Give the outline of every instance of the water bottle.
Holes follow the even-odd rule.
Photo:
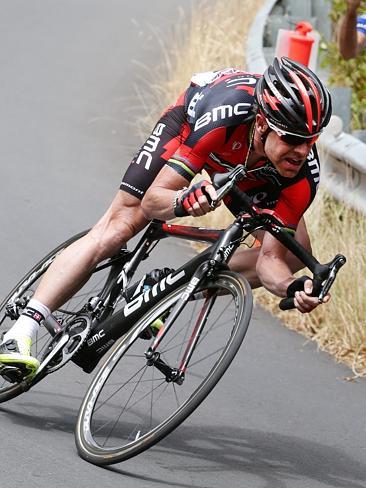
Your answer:
[[[124,292],[124,296],[127,302],[128,302],[135,298],[140,294],[145,292],[151,288],[162,279],[167,276],[175,270],[170,268],[165,267],[161,269],[155,269],[148,273],[143,276],[139,282],[133,284]]]

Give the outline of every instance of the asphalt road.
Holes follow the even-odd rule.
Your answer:
[[[345,380],[351,373],[297,335],[285,329],[267,313],[256,309],[246,340],[232,366],[210,397],[186,423],[158,446],[134,459],[105,469],[95,467],[79,459],[74,446],[73,431],[80,402],[90,378],[72,365],[49,377],[28,393],[0,407],[0,486],[21,487],[26,483],[41,488],[105,486],[143,487],[326,488],[366,488],[366,436],[365,421],[366,393],[364,381],[350,382]],[[0,152],[1,156],[0,227],[0,294],[5,294],[26,269],[60,241],[93,224],[113,197],[123,171],[138,144],[138,138],[130,124],[140,112],[133,88],[144,71],[133,61],[145,63],[150,68],[159,57],[159,45],[149,26],[158,26],[166,36],[177,15],[178,0],[167,0],[123,2],[115,0],[79,0],[45,1],[8,0],[3,2],[0,23]],[[172,263],[191,251],[165,242],[156,262]]]

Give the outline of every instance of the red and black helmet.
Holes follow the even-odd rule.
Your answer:
[[[286,57],[275,58],[273,64],[269,66],[257,84],[255,92],[256,103],[269,123],[285,133],[291,133],[304,137],[317,136],[328,123],[331,116],[332,109],[331,98],[327,89],[317,76],[305,66]]]

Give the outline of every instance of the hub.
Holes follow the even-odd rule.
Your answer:
[[[185,376],[184,372],[181,371],[177,368],[172,368],[161,359],[159,352],[153,352],[149,350],[144,354],[147,359],[147,365],[156,367],[165,377],[167,382],[173,382],[179,385],[183,384]]]

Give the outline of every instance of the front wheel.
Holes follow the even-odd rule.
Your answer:
[[[252,294],[248,282],[236,273],[225,271],[216,275],[214,280],[205,283],[200,294],[195,294],[195,299],[188,302],[181,314],[162,340],[158,350],[161,359],[172,368],[178,368],[188,344],[191,340],[195,325],[205,313],[205,325],[185,373],[185,378],[182,384],[170,380],[153,364],[146,359],[145,353],[149,348],[151,341],[141,339],[141,332],[161,318],[167,315],[179,298],[186,285],[172,292],[151,309],[115,346],[89,388],[81,406],[76,427],[76,444],[80,456],[89,462],[100,465],[121,462],[138,454],[154,445],[184,421],[198,406],[215,386],[230,364],[242,343],[251,317],[252,307]]]

